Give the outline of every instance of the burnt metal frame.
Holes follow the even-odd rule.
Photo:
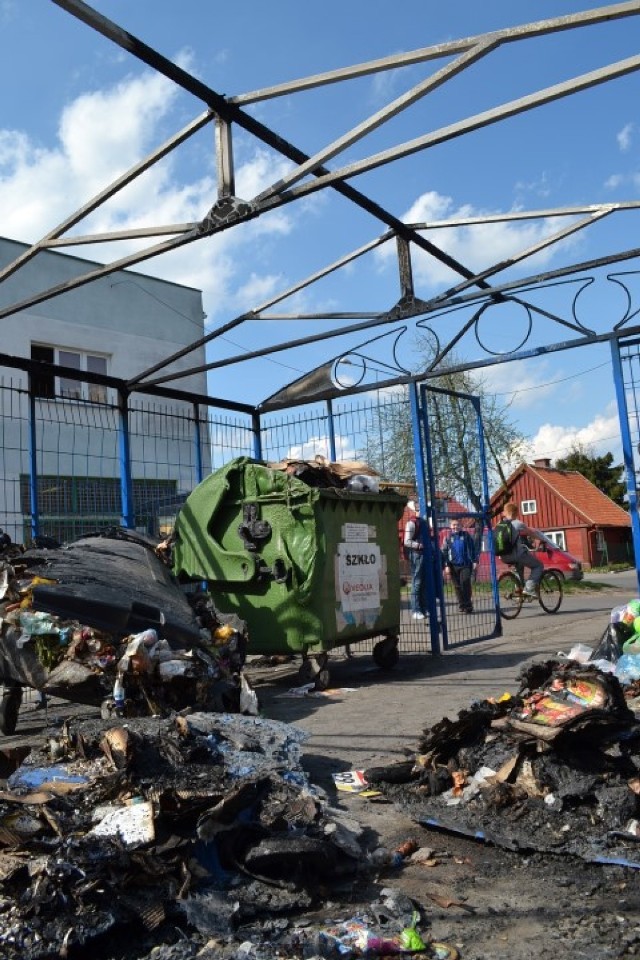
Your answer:
[[[482,297],[486,304],[511,300],[570,329],[579,337],[543,347],[546,352],[601,341],[618,333],[599,336],[566,318],[554,316],[517,293],[561,276],[634,258],[640,250],[625,251],[495,288],[489,285],[486,278],[614,212],[636,208],[637,203],[580,206],[426,224],[407,224],[347,182],[355,176],[421,150],[640,69],[640,56],[632,57],[506,103],[333,171],[324,164],[414,103],[504,44],[640,14],[640,0],[634,0],[474,36],[364,63],[232,97],[224,97],[80,0],[51,0],[56,4],[206,104],[206,110],[0,271],[0,283],[44,249],[133,238],[169,236],[165,240],[0,309],[0,319],[109,274],[239,224],[328,186],[387,226],[387,232],[254,309],[227,322],[193,344],[134,377],[127,385],[151,387],[198,372],[241,362],[294,347],[431,314]],[[68,231],[117,192],[208,124],[215,123],[218,197],[202,221],[82,236],[68,236]],[[243,106],[358,77],[446,57],[452,61],[311,157],[248,114]],[[401,297],[389,311],[313,315],[268,313],[269,308],[395,236]],[[421,230],[529,218],[552,218],[571,216],[583,217],[533,247],[476,274],[425,237]],[[359,322],[178,372],[152,377],[171,363],[248,320],[287,319],[355,320]],[[249,201],[235,197],[232,130],[234,124],[293,162],[294,170]],[[428,302],[415,297],[411,265],[411,245],[439,260],[464,279]],[[303,379],[296,381],[297,401],[284,390],[263,404],[261,410],[305,401]],[[474,320],[466,322],[420,377],[431,376]],[[464,365],[464,369],[540,353],[538,347]],[[324,390],[307,399],[327,399],[342,392],[329,382]],[[463,292],[475,286],[475,293]]]

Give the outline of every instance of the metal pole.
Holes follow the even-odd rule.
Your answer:
[[[132,530],[135,526],[135,516],[132,487],[130,441],[128,411],[128,393],[123,390],[119,390],[119,410],[120,418],[119,441],[119,456],[122,509],[121,526]]]
[[[331,399],[327,399],[326,403],[327,413],[328,440],[329,444],[329,455],[331,463],[335,463],[337,459],[335,436],[335,426],[333,412],[333,405]]]
[[[440,627],[437,602],[439,591],[434,557],[435,553],[431,531],[437,545],[437,531],[434,520],[435,511],[432,506],[434,499],[426,418],[424,410],[421,411],[417,384],[412,382],[409,386],[409,394],[416,472],[416,479],[420,516],[427,519],[427,531],[425,536],[423,523],[424,569],[427,606],[432,654],[437,655],[441,654]],[[421,430],[421,419],[425,429],[425,443],[428,467],[429,485],[428,489],[425,480],[425,461]],[[443,617],[444,636],[446,641],[446,624]]]
[[[193,406],[195,425],[195,456],[196,462],[195,466],[196,472],[196,484],[199,484],[203,479],[202,439],[201,437],[200,410],[200,405],[194,402]]]
[[[36,399],[33,392],[33,384],[32,377],[28,376],[29,402],[29,487],[31,522],[31,536],[33,540],[39,533],[38,485],[37,462],[36,408]]]
[[[253,447],[253,455],[255,460],[262,460],[263,456],[261,434],[261,425],[260,414],[255,411],[252,415]]]
[[[631,521],[638,589],[640,594],[640,572],[639,568],[640,548],[640,520],[638,513],[636,478],[631,433],[629,428],[628,411],[618,338],[611,338],[611,345],[612,363],[622,443],[623,457],[626,475],[627,491]]]

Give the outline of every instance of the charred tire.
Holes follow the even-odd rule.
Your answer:
[[[8,689],[4,692],[0,701],[0,732],[4,735],[9,736],[14,734],[16,729],[20,707],[22,700],[22,689],[18,687]]]
[[[560,607],[563,597],[563,588],[562,581],[558,575],[552,571],[546,571],[542,577],[539,586],[539,601],[541,606],[545,612],[552,614],[556,613]]]
[[[391,670],[395,667],[399,660],[398,641],[398,636],[391,636],[385,638],[374,645],[372,653],[374,661],[379,668],[387,671]]]
[[[520,579],[513,571],[506,571],[499,576],[498,583],[498,588],[500,608],[500,615],[505,619],[515,619],[521,611],[523,603],[522,590],[522,584]]]

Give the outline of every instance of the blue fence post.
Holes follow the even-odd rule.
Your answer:
[[[488,534],[488,542],[492,588],[492,593],[494,601],[495,617],[495,636],[502,636],[502,622],[500,614],[500,610],[495,557],[492,547],[493,539],[491,527],[490,502],[490,496],[488,484],[488,475],[484,441],[484,431],[481,412],[481,403],[477,397],[472,397],[471,401],[476,414],[482,482],[482,494],[483,498],[481,523],[483,534],[486,527]]]
[[[38,481],[37,464],[36,406],[36,399],[33,393],[32,379],[30,375],[28,379],[29,399],[29,488],[31,523],[31,534],[33,540],[39,533]]]
[[[337,461],[336,445],[335,440],[335,426],[333,412],[333,407],[331,399],[327,399],[326,403],[327,415],[328,438],[329,444],[329,453],[330,461],[334,463]]]
[[[203,479],[202,436],[201,438],[200,406],[198,403],[194,403],[193,407],[195,426],[195,454],[196,484],[199,484]]]
[[[121,525],[128,529],[133,529],[135,525],[135,515],[133,499],[131,472],[131,465],[128,400],[128,392],[119,389],[119,458],[122,510]]]
[[[629,504],[629,511],[631,519],[637,582],[640,595],[640,520],[638,516],[638,509],[635,468],[632,442],[628,416],[628,409],[626,397],[619,342],[618,338],[612,338],[610,342],[611,346],[612,363],[622,443],[623,459],[626,473],[627,493]]]
[[[254,460],[263,460],[261,432],[261,424],[260,415],[256,410],[252,415],[253,452]]]
[[[432,529],[437,544],[437,531],[434,518],[431,471],[425,471],[425,445],[427,454],[427,463],[429,456],[429,446],[426,432],[424,447],[422,442],[421,421],[427,431],[426,417],[420,407],[420,401],[417,384],[413,382],[409,384],[409,396],[416,471],[416,478],[420,515],[426,517],[428,530],[423,542],[424,550],[424,565],[426,596],[432,654],[437,655],[441,653],[440,632],[437,598],[439,593],[436,580],[434,543],[431,534]],[[424,479],[428,472],[430,482],[428,490]]]

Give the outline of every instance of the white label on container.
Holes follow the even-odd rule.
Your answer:
[[[381,557],[379,545],[366,542],[351,542],[338,544],[338,585],[343,611],[352,611],[376,609],[380,607],[380,583]]]
[[[368,524],[362,523],[356,523],[346,522],[343,527],[343,536],[345,541],[352,542],[366,542],[369,537],[370,528]]]

